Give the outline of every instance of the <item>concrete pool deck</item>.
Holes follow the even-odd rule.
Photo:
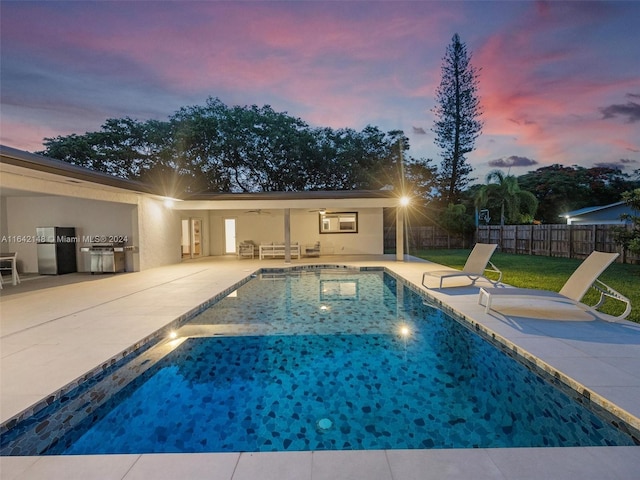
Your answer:
[[[0,420],[7,420],[79,378],[241,280],[259,268],[287,266],[280,260],[239,260],[223,257],[211,257],[141,272],[104,276],[77,275],[28,280],[15,287],[7,285],[0,295]],[[578,479],[634,479],[640,470],[640,447],[580,447],[552,448],[344,451],[262,453],[160,454],[92,456],[0,457],[0,479],[118,479],[127,480],[153,478],[242,480],[247,479],[395,479]],[[550,369],[560,373],[631,418],[640,419],[640,325],[631,322],[609,323],[575,308],[513,302],[495,306],[500,313],[485,314],[477,302],[478,286],[428,291],[430,295],[487,332],[491,332]],[[435,264],[421,261],[395,262],[392,256],[364,256],[293,260],[291,265],[311,263],[363,266],[385,266],[419,288],[423,271],[442,268]]]

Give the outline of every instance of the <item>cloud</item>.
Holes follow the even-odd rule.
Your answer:
[[[623,167],[620,165],[616,163],[610,162],[598,162],[593,165],[594,167],[599,168],[604,168],[617,170],[621,170]]]
[[[601,108],[600,110],[603,115],[602,119],[611,119],[620,116],[627,117],[627,123],[634,123],[640,120],[640,104],[635,102],[630,101],[625,104],[614,104]]]
[[[632,122],[629,112],[608,111],[621,117],[623,121],[603,122],[600,107],[629,102],[640,103],[635,95],[625,95],[628,91],[637,94],[638,80],[626,62],[638,51],[637,46],[629,47],[623,35],[607,37],[589,34],[602,26],[602,19],[614,20],[623,30],[634,29],[623,11],[612,8],[610,4],[589,4],[570,2],[549,2],[537,5],[538,10],[527,4],[527,15],[515,16],[489,34],[475,51],[474,61],[482,66],[479,91],[484,110],[485,127],[483,133],[499,140],[485,158],[501,158],[514,151],[545,164],[560,163],[589,163],[597,161],[614,161],[631,148],[638,148],[637,123]],[[625,52],[619,57],[611,56],[605,50]],[[579,45],[571,41],[575,38],[585,38]],[[593,58],[601,59],[601,64],[594,64]]]
[[[430,128],[432,106],[441,71],[441,56],[455,31],[459,31],[473,56],[472,63],[481,70],[479,94],[483,105],[485,127],[473,159],[487,167],[487,158],[506,160],[513,151],[544,164],[609,162],[638,152],[637,126],[622,111],[606,111],[622,120],[603,122],[600,108],[640,101],[637,76],[630,66],[639,53],[640,44],[631,42],[640,3],[616,7],[607,2],[443,2],[373,2],[365,8],[356,2],[7,2],[2,8],[2,140],[19,147],[19,130],[29,146],[42,136],[94,130],[108,117],[165,118],[181,106],[201,103],[210,95],[230,105],[268,104],[316,126],[362,128],[370,123],[386,131],[399,128],[412,133],[412,156],[429,158],[437,155]],[[5,127],[9,120],[16,122],[11,137]]]
[[[499,168],[518,167],[522,167],[536,165],[539,163],[537,161],[526,157],[518,156],[510,156],[508,157],[503,157],[498,159],[492,160],[488,162],[489,166]]]
[[[599,162],[594,164],[594,167],[603,168],[608,168],[622,170],[629,168],[634,169],[634,165],[635,166],[640,163],[638,160],[625,158],[622,158],[617,161],[611,162]]]

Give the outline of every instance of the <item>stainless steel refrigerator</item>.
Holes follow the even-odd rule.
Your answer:
[[[37,243],[38,273],[43,274],[56,275],[70,273],[77,271],[75,227],[36,227]]]

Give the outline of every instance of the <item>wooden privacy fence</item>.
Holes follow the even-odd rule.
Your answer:
[[[422,226],[416,227],[410,226],[405,232],[406,240],[409,251],[404,253],[410,253],[416,250],[425,249],[451,249],[470,248],[473,244],[473,234],[466,239],[459,235],[451,235],[445,230],[441,228],[433,226]],[[390,249],[395,249],[395,226],[385,228],[384,241],[385,250]]]
[[[612,225],[575,225],[556,224],[552,225],[508,225],[504,226],[494,225],[480,226],[477,230],[477,241],[483,243],[497,243],[501,252],[534,255],[573,258],[584,259],[594,250],[605,252],[619,252],[622,257],[618,260],[624,263],[640,263],[640,258],[625,251],[614,242]]]
[[[625,251],[614,242],[611,225],[575,225],[555,224],[553,225],[491,225],[478,227],[475,238],[465,238],[447,233],[444,229],[432,226],[409,227],[405,234],[409,254],[417,250],[438,249],[451,249],[470,248],[475,241],[483,243],[497,243],[501,252],[511,253],[584,259],[594,250],[605,252],[619,252],[621,255],[618,261],[625,263],[640,263],[640,258]],[[395,249],[395,226],[385,228],[385,250]]]

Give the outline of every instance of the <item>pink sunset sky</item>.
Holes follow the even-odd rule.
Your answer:
[[[228,105],[269,105],[316,126],[361,129],[371,124],[385,131],[402,129],[409,138],[413,158],[441,159],[432,134],[435,91],[440,80],[442,56],[454,33],[458,33],[472,55],[472,64],[480,70],[479,93],[484,111],[484,130],[468,160],[480,182],[488,171],[499,166],[518,176],[546,165],[617,166],[629,174],[640,167],[640,2],[594,1],[468,1],[288,2],[150,1],[1,1],[1,103],[0,144],[29,151],[43,150],[43,138],[98,130],[107,118],[166,119],[182,106],[203,104],[208,96],[218,97]]]

